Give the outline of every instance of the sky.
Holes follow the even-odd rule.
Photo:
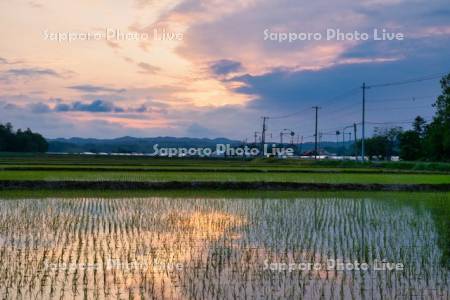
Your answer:
[[[430,121],[434,111],[431,105],[440,91],[438,77],[450,72],[450,9],[447,0],[342,0],[338,1],[260,0],[89,0],[70,1],[52,0],[12,0],[0,2],[0,123],[11,122],[15,128],[30,128],[48,138],[69,137],[111,138],[124,136],[151,137],[157,136],[222,137],[253,141],[255,131],[261,131],[262,116],[268,116],[268,140],[279,140],[280,132],[286,129],[311,140],[314,132],[314,113],[312,106],[319,106],[319,130],[324,140],[334,140],[336,130],[361,122],[362,82],[374,87],[367,90],[366,120],[369,134],[375,126],[402,126],[407,129],[414,116],[421,115]],[[406,82],[406,83],[376,88],[377,84]]]

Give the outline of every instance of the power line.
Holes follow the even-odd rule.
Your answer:
[[[355,94],[359,91],[359,87],[355,87],[343,93],[333,97],[324,102],[319,103],[320,105],[324,105],[325,104],[342,98],[345,97]]]
[[[435,74],[426,76],[421,78],[412,79],[401,81],[384,83],[382,84],[377,84],[366,86],[366,82],[363,82],[362,89],[362,130],[361,153],[361,157],[363,163],[365,160],[365,119],[366,107],[365,109],[366,101],[366,89],[375,88],[379,88],[391,86],[396,86],[403,85],[420,82],[431,80],[433,80],[437,78],[441,78],[444,74],[440,73],[439,75]]]
[[[375,111],[383,109],[394,110],[406,110],[410,109],[427,108],[432,108],[432,106],[431,105],[427,105],[425,106],[421,106],[401,107],[389,107],[383,106],[383,108],[376,108],[378,107],[372,108],[366,108],[366,111]],[[330,127],[321,131],[324,133],[332,133],[343,128],[343,127],[348,125],[342,124],[344,125],[334,127]],[[337,112],[338,118],[335,113],[333,113],[333,117],[327,117],[327,121],[334,120],[342,119],[341,114]],[[349,116],[353,115],[358,112],[356,110],[352,110],[352,111],[348,112],[350,111],[345,112],[345,115]],[[357,125],[361,125],[363,123],[361,122],[356,122]],[[323,113],[327,112],[325,109]],[[369,123],[366,120],[366,124]],[[393,122],[389,122],[387,123],[391,123]]]
[[[384,83],[380,84],[366,85],[365,89],[373,88],[377,88],[402,85],[420,82],[427,81],[435,79],[440,78],[446,74],[443,73],[437,73],[433,74],[419,78],[393,82]],[[359,90],[358,86],[357,88],[353,88],[343,93],[333,97],[323,102],[319,102],[320,106],[330,102],[355,93]],[[289,114],[279,116],[269,117],[268,118],[273,120],[280,119],[289,118],[310,110],[306,108]],[[414,99],[428,98],[428,96],[424,96],[422,97],[412,97],[411,100],[414,101]],[[430,98],[435,96],[429,96]],[[374,100],[379,100],[378,98]],[[389,99],[384,99],[387,100]]]
[[[292,117],[301,113],[305,112],[310,109],[308,108],[309,109],[304,109],[300,111],[296,111],[296,112],[281,116],[273,117],[268,117],[272,120],[288,118]]]
[[[323,131],[323,133],[328,134],[335,134],[336,131],[341,130],[343,129],[341,128],[348,127],[350,126],[344,125],[343,126],[337,127],[330,129],[325,130],[327,131]],[[352,124],[351,126],[353,126]]]
[[[416,100],[423,99],[433,99],[438,97],[435,95],[431,95],[429,96],[413,96],[407,97],[389,98],[371,98],[372,101],[376,101],[377,103],[382,102],[415,102]]]
[[[413,120],[409,119],[407,120],[395,121],[375,122],[371,121],[367,121],[365,122],[366,124],[375,125],[381,125],[400,124],[411,124],[415,122],[414,118]],[[326,129],[327,130],[322,133],[326,135],[331,134],[337,130],[340,130],[345,127],[349,128],[352,126],[356,125],[360,125],[362,124],[360,121],[359,123],[355,123],[352,125],[338,127]],[[429,122],[430,121],[432,120],[432,117],[425,117],[424,119]]]
[[[393,98],[381,98],[371,99],[371,103],[375,104],[387,104],[401,102],[407,102],[411,103],[422,102],[424,101],[417,101],[415,100],[431,99],[437,96],[409,96],[411,97]],[[324,113],[331,114],[334,116],[342,114],[345,115],[353,115],[357,113],[360,109],[356,106],[356,102],[351,102],[344,106],[330,111],[324,109]],[[417,108],[422,108],[431,107],[432,102],[427,106],[411,106],[405,107],[406,109]],[[377,110],[377,108],[368,108],[367,111]],[[387,107],[383,107],[382,109],[387,109]],[[401,109],[399,108],[391,108],[394,109]]]
[[[324,109],[324,113],[333,115],[332,119],[338,119],[342,118],[342,116],[354,116],[358,111],[357,102],[354,102],[330,111]],[[438,96],[432,95],[428,96],[412,96],[408,97],[388,98],[377,98],[373,99],[376,104],[386,102],[392,102],[390,103],[399,102],[414,102],[421,99],[430,99]],[[401,107],[397,107],[387,108],[392,110],[409,109],[426,108],[431,107],[432,102],[429,106],[412,106],[403,108]],[[305,112],[310,109],[307,109],[300,111],[287,115],[276,117],[268,117],[274,120],[279,119],[286,118],[297,115],[302,112]],[[380,109],[374,108],[366,108],[366,111],[375,111]],[[295,127],[299,129],[302,127]],[[334,97],[335,100],[338,97]],[[384,106],[383,109],[387,109]],[[331,120],[328,117],[327,120]],[[339,118],[336,115],[340,116]]]
[[[326,112],[331,113],[333,113],[331,114],[342,112],[348,110],[346,109],[356,108],[356,101],[348,103],[344,106],[334,110],[328,111]]]
[[[365,158],[365,127],[366,123],[371,125],[394,124],[409,124],[414,121],[394,122],[365,122],[366,112],[366,89],[377,88],[412,84],[436,79],[446,75],[442,73],[437,73],[421,77],[404,80],[368,85],[364,83],[361,87],[353,88],[339,95],[332,97],[325,101],[316,102],[317,104],[324,105],[341,98],[355,94],[361,88],[363,89],[362,100],[362,119],[360,123],[353,123],[355,128],[357,124],[362,126],[362,145],[361,150],[362,162]],[[375,104],[399,102],[406,101],[411,103],[419,99],[428,99],[437,97],[435,96],[411,96],[413,97],[393,98],[376,98],[371,101],[371,103]],[[263,117],[263,128],[261,141],[265,143],[265,137],[267,122],[269,119],[274,120],[289,118],[307,112],[307,108],[284,115]],[[356,103],[347,104],[342,107],[330,111],[330,113],[335,117],[331,119],[336,119],[336,113],[341,116],[341,112],[347,115],[352,115],[357,112],[350,109],[353,107],[357,109]],[[316,118],[315,123],[315,134],[311,136],[315,137],[315,157],[317,160],[318,146],[317,142],[318,136],[318,110],[322,107],[314,106]],[[383,107],[383,109],[388,109],[393,110],[400,109],[402,110],[407,109],[430,108],[432,107],[427,105],[428,106],[390,107]],[[367,111],[375,111],[382,108],[370,107]],[[356,127],[355,130],[355,139],[356,137]],[[337,128],[338,129],[342,128],[342,126]],[[327,134],[327,132],[321,134]],[[308,138],[308,136],[303,138]]]
[[[319,102],[320,105],[333,101],[352,94],[356,93],[356,90],[357,92],[359,88],[353,88],[343,93],[328,99],[327,100],[323,102]],[[307,108],[288,114],[279,116],[271,117],[268,118],[272,120],[278,119],[282,119],[292,117],[304,112],[308,111],[311,108]]]
[[[378,88],[391,86],[395,86],[408,84],[426,81],[436,79],[445,76],[445,74],[443,73],[439,73],[437,74],[433,74],[419,78],[412,79],[401,81],[384,83],[380,84],[375,84],[366,86],[366,88]]]
[[[373,122],[367,121],[366,123],[373,125],[381,125],[398,124],[411,124],[415,122],[415,120],[406,120],[402,121],[396,121],[378,122]],[[432,119],[432,117],[423,118],[427,121],[431,121]]]
[[[402,110],[409,109],[426,108],[432,108],[432,104],[424,106],[425,105],[420,106],[416,106],[398,107],[384,107],[376,108],[366,109],[369,111],[386,110]]]

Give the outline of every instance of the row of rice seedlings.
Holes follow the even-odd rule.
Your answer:
[[[235,199],[170,199],[166,198],[120,199],[83,198],[68,200],[59,199],[0,201],[0,295],[4,298],[120,298],[196,299],[221,298],[291,298],[390,298],[416,297],[434,299],[449,297],[449,270],[438,263],[442,251],[437,247],[437,235],[431,215],[426,211],[418,212],[410,208],[392,203],[367,199],[295,199],[291,200]],[[330,258],[351,262],[365,262],[372,266],[379,260],[404,263],[404,271],[346,270],[274,270],[266,267],[273,263],[318,263],[325,266]]]

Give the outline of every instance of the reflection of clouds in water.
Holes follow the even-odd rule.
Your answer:
[[[52,248],[58,246],[55,240],[51,238],[46,238],[46,239],[30,237],[23,236],[18,234],[11,235],[13,236],[0,235],[0,247],[8,249],[11,251],[21,251],[29,249],[36,249],[34,250]]]
[[[61,282],[54,287],[60,294],[65,289],[78,289],[90,284],[73,280],[62,280],[62,274],[76,278],[81,273],[94,283],[103,278],[103,284],[109,290],[117,290],[119,294],[139,291],[144,284],[162,295],[180,296],[178,287],[175,273],[181,272],[184,266],[207,256],[208,245],[221,237],[228,228],[243,224],[242,219],[224,212],[207,211],[196,211],[190,206],[176,205],[172,207],[161,202],[148,200],[112,200],[96,199],[62,200],[42,200],[18,201],[12,204],[0,201],[0,205],[7,207],[0,219],[1,223],[6,224],[10,221],[12,226],[6,228],[10,234],[16,226],[22,226],[22,233],[27,235],[26,230],[40,230],[42,235],[54,235],[55,239],[50,250],[46,247],[26,247],[21,249],[38,264],[27,263],[30,270],[36,273],[43,273],[50,278],[50,282]],[[20,254],[15,253],[9,248],[3,247],[7,254],[10,276],[15,272],[14,262]],[[19,212],[25,217],[22,221],[10,219]],[[17,239],[11,241],[14,249],[22,245],[21,240]],[[37,201],[30,210],[26,208],[31,201]],[[181,270],[171,268],[176,265],[181,265]]]

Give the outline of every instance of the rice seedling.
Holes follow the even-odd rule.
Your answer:
[[[333,196],[283,199],[168,198],[164,197],[130,198],[89,198],[63,199],[59,198],[0,200],[0,294],[1,298],[46,299],[84,298],[107,299],[111,298],[126,299],[208,299],[213,298],[226,299],[267,298],[290,299],[358,299],[362,298],[387,299],[404,298],[449,299],[449,267],[442,263],[443,250],[439,245],[439,231],[431,213],[425,206],[412,207],[396,201],[385,201],[368,197],[363,200]]]

